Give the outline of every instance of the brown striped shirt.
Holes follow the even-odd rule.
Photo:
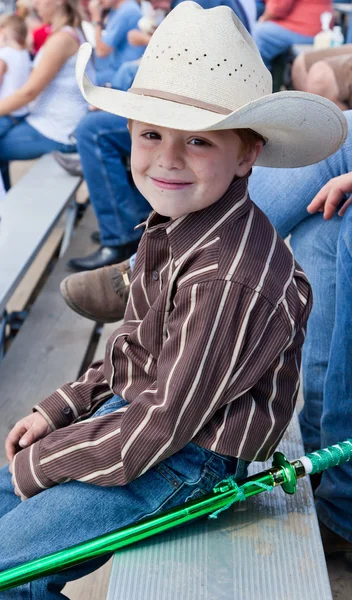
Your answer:
[[[35,407],[54,428],[52,433],[16,455],[14,467],[17,483],[23,494],[28,497],[56,484],[72,479],[104,486],[126,484],[192,441],[213,451],[247,460],[266,460],[278,444],[292,416],[298,391],[301,353],[307,319],[311,308],[311,291],[305,275],[295,262],[291,253],[264,215],[248,198],[247,179],[235,180],[223,197],[210,207],[172,221],[151,212],[139,248],[124,322],[109,339],[104,360],[93,364],[79,380],[65,385]],[[110,414],[90,419],[92,413],[113,394],[119,394],[129,404]]]

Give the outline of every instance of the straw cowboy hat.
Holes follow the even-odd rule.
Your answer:
[[[168,15],[155,32],[144,54],[132,86],[127,92],[94,86],[84,73],[92,51],[90,45],[86,43],[79,50],[76,69],[77,82],[83,95],[88,102],[100,109],[124,117],[158,126],[187,131],[204,131],[243,128],[250,128],[262,136],[267,142],[256,164],[264,166],[283,167],[298,167],[318,162],[338,150],[347,135],[347,122],[342,112],[334,103],[320,96],[301,92],[289,91],[272,94],[272,78],[264,64],[253,40],[232,10],[225,6],[205,10],[195,3],[186,1],[181,3]]]

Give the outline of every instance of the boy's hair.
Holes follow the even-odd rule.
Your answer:
[[[263,137],[252,130],[247,128],[248,129],[236,129],[233,131],[237,134],[241,141],[242,149],[245,154],[254,147],[259,140],[265,144],[265,141]]]
[[[26,42],[28,30],[24,20],[20,17],[16,15],[11,15],[1,21],[1,28],[8,28],[11,32],[14,40],[20,45],[24,47],[26,46]]]

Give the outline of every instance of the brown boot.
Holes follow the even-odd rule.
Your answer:
[[[65,301],[72,310],[85,317],[92,320],[103,323],[110,323],[115,322],[123,318],[128,299],[131,275],[131,271],[128,259],[125,262],[110,266],[103,267],[92,271],[84,271],[70,275],[61,282],[60,289],[63,297]]]
[[[346,539],[338,535],[329,529],[320,521],[319,522],[320,532],[321,534],[324,550],[326,556],[330,556],[336,553],[352,553],[352,543]]]

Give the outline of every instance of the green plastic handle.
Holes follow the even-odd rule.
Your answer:
[[[352,439],[348,439],[345,441],[314,452],[306,455],[311,462],[313,467],[311,474],[319,473],[324,470],[344,463],[352,459]]]

